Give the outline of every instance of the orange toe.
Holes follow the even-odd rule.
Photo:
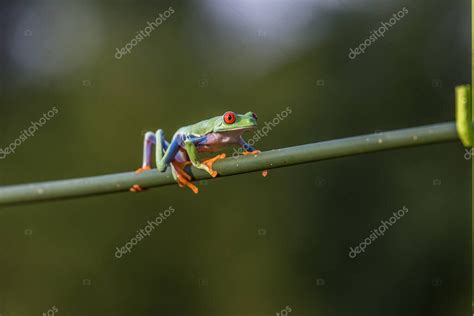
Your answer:
[[[138,174],[139,174],[145,171],[151,170],[151,166],[147,165],[147,166],[142,167],[136,170],[135,173]]]
[[[198,193],[198,189],[191,181],[191,176],[185,172],[183,168],[187,165],[191,163],[189,162],[182,162],[184,163],[176,162],[172,162],[173,167],[176,173],[176,180],[179,186],[182,187],[186,186],[187,187],[191,189],[194,193]]]
[[[189,174],[184,171],[184,167],[189,164],[190,164],[190,162],[180,163],[176,162],[172,162],[172,164],[178,176],[181,176],[185,178],[189,181],[191,181],[191,177]]]
[[[259,150],[255,150],[251,152],[247,151],[244,151],[243,154],[246,155],[253,155],[261,153],[261,151]]]
[[[177,180],[178,184],[180,187],[184,187],[185,186],[189,188],[196,194],[199,192],[198,188],[190,181],[185,178],[182,174],[178,173],[177,174]]]
[[[193,193],[197,194],[199,191],[199,190],[195,185],[190,182],[189,182],[185,185],[193,191]]]
[[[207,166],[209,170],[209,174],[213,177],[215,177],[219,174],[213,168],[213,164],[217,161],[225,158],[227,154],[223,153],[221,154],[209,159],[205,159],[201,161],[203,164]]]
[[[140,185],[136,184],[132,186],[129,190],[132,192],[139,192],[144,191],[144,187],[143,189]]]

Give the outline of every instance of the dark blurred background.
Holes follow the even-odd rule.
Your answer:
[[[147,131],[163,128],[169,138],[180,127],[233,110],[240,113],[255,111],[262,125],[290,106],[292,113],[255,146],[264,150],[454,120],[454,86],[471,82],[471,6],[468,1],[282,0],[120,1],[11,1],[0,5],[0,147],[4,148],[54,106],[59,112],[12,153],[0,160],[0,185],[108,174],[133,170],[140,166],[143,135]],[[0,315],[76,315],[287,315],[469,315],[471,306],[471,166],[460,143],[449,143],[350,157],[270,171],[266,179],[255,173],[201,182],[198,196],[175,185],[155,189],[139,194],[126,193],[0,209]],[[410,211],[355,259],[348,258],[349,251],[404,205]],[[177,211],[119,260],[113,254],[169,205]],[[356,47],[405,6],[409,12],[355,60],[348,57],[349,49]],[[170,6],[174,13],[119,60],[114,55]]]

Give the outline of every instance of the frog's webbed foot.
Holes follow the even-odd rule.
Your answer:
[[[255,155],[261,153],[261,151],[259,150],[256,150],[252,151],[245,151],[241,154],[246,155]]]
[[[256,150],[252,151],[245,151],[244,150],[243,155],[255,155],[261,153],[261,151],[259,150]],[[268,175],[268,170],[263,170],[262,172],[262,176],[265,177]]]
[[[202,169],[206,170],[212,177],[216,177],[218,173],[212,168],[214,163],[219,160],[223,159],[227,156],[225,155],[227,154],[223,153],[221,154],[209,159],[205,159],[201,161],[201,165],[202,164],[206,167],[202,168]]]
[[[141,187],[140,185],[136,184],[134,185],[131,187],[130,187],[129,191],[134,192],[141,192],[147,189]]]
[[[134,172],[137,174],[139,174],[145,171],[151,170],[151,166],[150,165],[146,165],[142,167],[141,167]]]
[[[129,188],[129,190],[132,192],[141,192],[145,190],[145,189],[140,186],[141,185],[136,184]],[[139,174],[145,171],[151,170],[151,166],[150,165],[146,165],[140,168],[135,171],[136,174]]]
[[[184,167],[189,164],[191,163],[189,162],[182,162],[184,163],[176,162],[172,162],[172,171],[173,177],[180,187],[184,187],[186,186],[192,190],[196,195],[199,191],[199,190],[191,181],[191,176],[184,171]]]

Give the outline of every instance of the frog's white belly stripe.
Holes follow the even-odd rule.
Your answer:
[[[211,152],[216,151],[220,149],[229,145],[236,144],[240,144],[240,139],[242,132],[236,132],[212,133],[206,135],[204,140],[196,144],[198,151],[202,151]]]

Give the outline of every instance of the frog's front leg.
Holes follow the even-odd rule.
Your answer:
[[[206,159],[202,161],[199,160],[198,151],[195,145],[205,140],[205,136],[203,137],[198,137],[194,138],[189,136],[184,142],[184,146],[190,160],[194,167],[201,169],[209,173],[212,177],[216,177],[218,173],[212,167],[217,160],[224,159],[226,155],[224,153],[216,156],[210,159]]]
[[[244,155],[248,155],[252,154],[254,155],[260,153],[261,151],[256,149],[245,141],[241,136],[240,138],[240,143],[243,149],[244,149],[243,153]],[[262,176],[266,177],[268,174],[268,170],[263,170],[262,172]]]
[[[260,150],[256,150],[254,147],[249,144],[241,137],[240,138],[240,144],[244,150],[243,153],[244,155],[253,154],[257,154],[261,152]]]

